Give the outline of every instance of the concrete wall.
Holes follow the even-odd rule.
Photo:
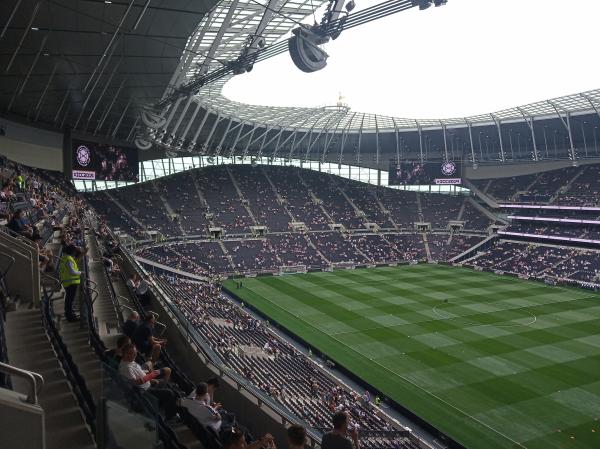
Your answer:
[[[5,156],[10,159],[26,165],[41,168],[62,171],[63,164],[62,157],[63,134],[29,126],[3,119],[0,119],[0,126],[5,132],[0,134],[0,154]]]

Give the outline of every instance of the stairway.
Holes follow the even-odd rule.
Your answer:
[[[272,189],[275,194],[277,199],[283,207],[285,211],[289,216],[292,222],[297,221],[287,206],[284,202],[275,185],[270,178],[262,165],[260,168],[263,174],[270,185]]]
[[[46,438],[46,449],[63,449],[67,448],[92,449],[96,447],[74,395],[46,334],[42,323],[40,310],[18,310],[8,313],[6,324],[6,335],[9,359],[14,366],[39,373],[43,376],[45,383],[39,395],[39,404],[44,409]],[[14,387],[16,391],[27,391],[24,382],[18,378],[13,378]],[[79,327],[78,323],[69,323]]]
[[[297,175],[300,180],[302,184],[307,190],[314,204],[318,206],[329,221],[329,223],[334,223],[334,221],[327,211],[325,209],[322,204],[322,201],[316,197],[310,188],[306,183],[299,173],[297,173]]]
[[[146,231],[147,231],[147,229],[145,225],[136,217],[130,213],[130,211],[125,208],[119,201],[108,192],[108,190],[103,190],[104,194],[115,204],[130,218],[142,229]]]
[[[426,233],[421,233],[426,253],[427,259],[429,261],[433,261]]]
[[[467,197],[466,201],[467,201],[474,207],[491,220],[500,222],[504,224],[505,225],[509,225],[508,221],[495,215],[487,209],[470,197]]]
[[[229,262],[230,266],[235,273],[236,270],[235,264],[232,257],[227,250],[223,242],[224,241],[218,240],[219,245],[224,255],[225,255]]]
[[[313,248],[320,257],[325,261],[327,265],[331,265],[331,261],[327,258],[325,256],[312,241],[309,236],[306,233],[304,236],[309,246]]]
[[[391,214],[384,206],[377,195],[375,190],[373,190],[369,189],[369,191],[375,200],[378,206],[381,210],[386,216],[388,220],[393,226],[395,230],[399,230],[400,229],[396,223],[393,219]]]
[[[421,197],[419,193],[417,192],[416,191],[417,204],[417,208],[419,220],[420,222],[424,222],[424,218],[422,208]]]
[[[464,187],[468,188],[471,192],[473,194],[478,197],[492,209],[497,209],[499,206],[498,202],[492,197],[486,193],[483,192],[470,181],[466,177],[463,180]],[[491,179],[485,190],[487,190],[491,184]]]
[[[244,198],[243,194],[233,174],[228,166],[225,166],[227,172],[238,195],[239,199],[243,202]],[[259,224],[254,215],[251,209],[248,204],[243,204],[244,207],[251,218],[255,226]]]
[[[153,182],[149,184],[151,184],[155,191],[158,195],[167,213],[170,218],[177,216],[177,215],[164,196],[158,187],[158,182]],[[179,219],[176,223],[182,235],[187,235],[182,226]]]
[[[554,193],[548,202],[550,204],[552,204],[557,198],[560,194],[564,192],[564,193],[568,192],[568,191],[574,182],[585,172],[586,168],[587,167],[582,167],[568,182],[566,185],[562,186],[559,187]]]

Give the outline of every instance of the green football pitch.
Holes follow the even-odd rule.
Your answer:
[[[300,275],[244,279],[242,288],[237,290],[231,280],[224,284],[246,302],[252,305],[329,357],[468,448],[478,449],[511,448],[545,449],[556,448],[592,449],[600,446],[600,296],[580,289],[551,287],[538,283],[460,268],[434,265],[409,266],[337,271]]]

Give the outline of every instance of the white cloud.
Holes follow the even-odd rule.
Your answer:
[[[444,118],[479,114],[600,87],[597,20],[600,15],[600,0],[450,0],[446,6],[420,11],[416,8],[343,32],[339,38],[324,47],[329,55],[328,66],[320,72],[305,74],[295,67],[287,53],[257,64],[251,73],[235,77],[225,87],[224,94],[234,100],[255,104],[286,106],[311,106],[335,104],[340,91],[353,110],[403,117],[426,118]],[[380,2],[357,0],[357,10]]]

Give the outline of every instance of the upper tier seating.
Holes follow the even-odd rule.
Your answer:
[[[535,174],[504,178],[471,180],[479,189],[501,202],[546,203],[576,206],[595,206],[600,204],[600,164],[578,166],[576,167],[568,167]]]

